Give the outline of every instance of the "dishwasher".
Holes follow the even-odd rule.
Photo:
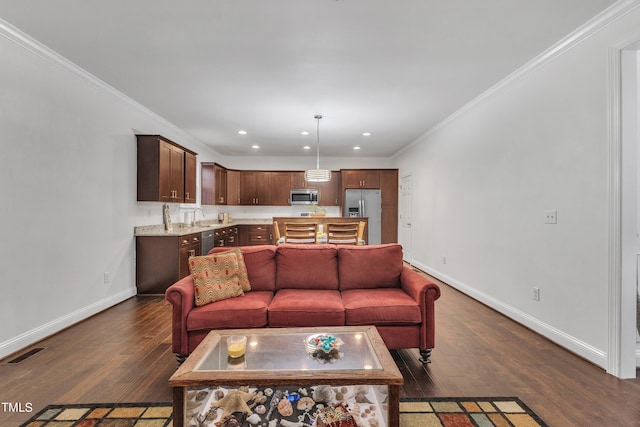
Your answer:
[[[214,230],[210,230],[206,231],[203,231],[201,237],[201,255],[207,255],[210,250],[215,246],[215,237]]]

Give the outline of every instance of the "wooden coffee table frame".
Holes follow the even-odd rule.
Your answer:
[[[203,341],[169,379],[169,384],[173,389],[173,426],[183,427],[185,416],[185,394],[188,387],[211,386],[238,387],[242,386],[261,387],[291,386],[307,387],[324,384],[333,386],[352,385],[384,385],[388,387],[388,427],[399,427],[399,388],[404,382],[403,377],[374,325],[354,327],[288,328],[243,329],[211,331]],[[281,334],[284,333],[352,333],[361,332],[367,335],[382,369],[332,370],[279,370],[275,371],[257,370],[231,370],[199,371],[195,370],[199,364],[219,342],[224,335]]]

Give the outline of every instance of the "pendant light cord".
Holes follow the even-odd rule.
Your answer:
[[[319,140],[319,127],[320,119],[322,119],[322,115],[316,115],[315,117],[317,120],[317,158],[316,169],[320,169],[319,164],[319,149],[320,145]]]

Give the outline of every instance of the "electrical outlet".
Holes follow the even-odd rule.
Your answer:
[[[544,211],[545,217],[545,224],[557,224],[557,211],[555,210],[546,210]]]
[[[106,284],[110,283],[110,273],[108,272],[104,272],[103,280],[104,284]]]
[[[537,287],[532,287],[532,294],[533,300],[538,301],[540,301],[540,289]]]

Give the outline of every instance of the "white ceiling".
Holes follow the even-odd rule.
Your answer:
[[[388,157],[416,139],[440,121],[612,4],[613,0],[149,0],[0,0],[0,17],[224,155],[315,156],[316,113],[324,116],[320,124],[321,156],[336,157]],[[311,152],[301,149],[305,143],[312,146]],[[307,129],[309,136],[299,134]]]

